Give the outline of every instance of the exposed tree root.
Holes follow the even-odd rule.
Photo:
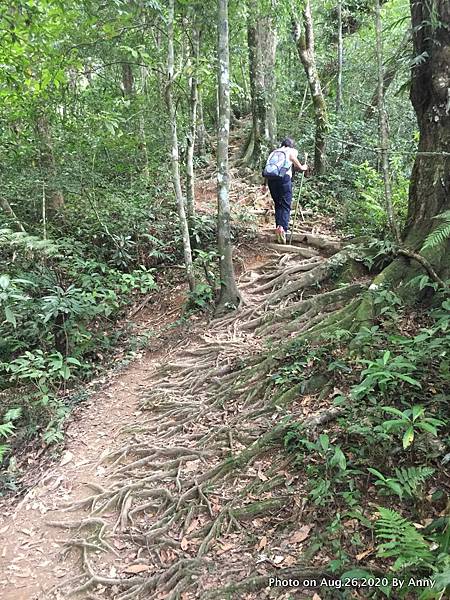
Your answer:
[[[282,245],[270,243],[267,244],[269,248],[279,253],[286,253],[295,254],[307,258],[315,257],[319,256],[319,252],[313,249],[306,246],[296,246],[285,244],[287,245]]]
[[[343,266],[350,258],[347,250],[343,250],[322,263],[310,271],[302,274],[289,284],[270,294],[266,299],[267,304],[271,305],[276,304],[288,296],[298,292],[303,289],[322,282],[335,272],[343,267]]]
[[[339,240],[328,236],[314,235],[309,232],[294,232],[289,240],[291,244],[294,243],[306,244],[315,248],[326,251],[326,252],[331,254],[337,252],[341,249],[342,245]],[[266,231],[258,233],[258,240],[269,244],[273,241],[274,235],[271,231]]]
[[[84,575],[72,592],[87,593],[98,585],[119,590],[116,600],[145,599],[157,592],[175,600],[192,585],[192,575],[206,567],[206,558],[219,537],[246,529],[252,521],[293,512],[293,503],[286,493],[286,476],[280,474],[289,462],[280,452],[284,436],[294,421],[310,432],[327,424],[342,412],[339,407],[323,408],[328,389],[326,383],[304,382],[285,387],[276,384],[275,375],[291,350],[290,332],[298,339],[311,334],[316,337],[334,327],[351,325],[361,304],[361,292],[367,288],[364,284],[353,284],[298,300],[301,293],[337,273],[353,255],[348,247],[325,260],[315,249],[306,248],[308,259],[302,259],[303,248],[294,246],[294,251],[278,257],[261,271],[251,276],[246,289],[246,306],[232,314],[212,322],[208,332],[187,348],[181,345],[152,376],[152,387],[143,403],[151,414],[129,442],[112,450],[102,461],[108,464],[107,484],[91,486],[94,492],[66,509],[89,510],[90,518],[60,523],[75,534],[69,545],[82,553]],[[140,548],[137,555],[156,568],[150,575],[105,577],[90,561],[90,552],[104,551],[118,556],[112,540],[124,540]],[[310,383],[311,393],[320,392],[321,410],[307,416],[292,408]],[[247,579],[221,590],[225,594],[260,590],[267,576]],[[310,243],[330,254],[339,249],[336,241],[301,233],[295,241]],[[264,461],[269,463],[263,478],[257,477],[255,466]],[[268,352],[266,341],[284,339]],[[169,550],[173,553],[162,560],[161,555]],[[318,571],[305,569],[304,574]]]

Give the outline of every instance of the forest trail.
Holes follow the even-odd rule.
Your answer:
[[[330,267],[326,257],[338,253],[340,242],[304,221],[291,246],[279,247],[272,243],[273,228],[267,229],[267,217],[271,218],[271,200],[234,175],[231,193],[233,205],[256,214],[259,230],[252,247],[238,250],[236,262],[244,306],[221,320],[199,319],[186,331],[166,327],[180,316],[182,298],[179,294],[169,312],[162,305],[145,324],[160,330],[163,342],[109,380],[71,419],[60,464],[52,465],[16,506],[5,506],[0,522],[0,529],[4,543],[0,559],[2,600],[63,599],[76,589],[80,598],[183,598],[212,597],[222,585],[241,598],[260,598],[269,573],[309,573],[302,566],[302,545],[312,527],[303,511],[302,486],[281,447],[272,448],[286,400],[291,415],[313,427],[335,416],[326,399],[309,395],[273,400],[274,378],[267,358],[261,361],[268,344],[275,346],[291,334],[289,325],[295,310],[305,314],[305,324],[323,318],[324,306],[315,306],[311,298],[303,298],[302,289],[324,279]],[[215,181],[205,177],[199,184],[199,210],[212,210],[215,203]],[[345,295],[330,295],[330,310],[346,302]],[[297,319],[294,331],[302,331]]]

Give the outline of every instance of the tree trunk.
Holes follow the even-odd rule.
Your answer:
[[[342,104],[342,86],[343,64],[343,41],[342,18],[342,0],[338,0],[337,10],[338,24],[338,63],[337,82],[336,105],[336,113],[339,114],[341,110]]]
[[[255,15],[256,7],[255,1],[251,0],[249,4],[249,14],[247,24],[247,41],[249,57],[249,73],[252,115],[252,128],[253,146],[251,155],[248,157],[250,165],[254,160],[254,158],[259,150],[259,137],[261,129],[258,110],[257,99],[258,89],[257,85],[258,73],[258,59],[257,36],[257,28]]]
[[[389,60],[385,63],[383,78],[383,94],[385,96],[396,75],[401,64],[401,60],[404,56],[406,50],[409,44],[411,37],[410,31],[408,30],[403,37],[401,42]],[[378,84],[377,87],[374,91],[363,117],[364,121],[370,119],[376,114],[376,110],[378,99]]]
[[[53,148],[53,143],[50,130],[50,126],[46,115],[42,110],[37,114],[36,123],[36,131],[39,141],[40,159],[40,163],[48,191],[47,195],[50,209],[55,212],[61,209],[64,205],[64,198],[63,193],[60,189],[56,181],[57,177],[57,171]]]
[[[144,111],[144,106],[146,106],[147,92],[147,68],[143,65],[141,68],[141,100],[139,110],[138,124],[139,138],[139,147],[141,152],[143,165],[142,166],[142,175],[145,182],[149,182],[149,159],[147,142],[146,137],[146,133]]]
[[[408,254],[408,250],[418,253],[421,260],[425,259],[442,281],[450,276],[450,242],[448,238],[432,247],[423,248],[425,239],[441,222],[434,217],[450,209],[450,101],[448,92],[450,86],[450,5],[447,0],[432,0],[428,2],[410,0],[413,35],[414,55],[425,59],[412,66],[412,84],[410,96],[417,117],[420,136],[418,150],[412,172],[410,184],[407,220],[402,236],[403,244],[407,251],[388,266],[374,281],[375,286],[381,285],[396,287],[398,293],[406,300],[412,302],[423,294],[417,284],[413,286],[409,283],[417,274],[431,274],[424,264]]]
[[[262,45],[261,59],[264,65],[263,75],[264,77],[265,102],[266,106],[266,122],[265,133],[271,150],[276,147],[277,131],[276,92],[276,75],[275,71],[277,44],[278,43],[277,34],[276,23],[272,17],[267,17],[262,20],[263,26],[263,36],[261,37]]]
[[[298,53],[306,74],[310,90],[314,108],[316,130],[315,137],[314,169],[317,174],[321,174],[325,172],[326,166],[326,140],[328,129],[328,119],[326,105],[315,60],[314,34],[310,0],[306,0],[304,6],[302,13],[303,26],[297,18],[293,7],[291,7],[291,12],[293,25],[294,35]]]
[[[195,213],[195,196],[194,157],[195,140],[197,125],[198,87],[197,73],[199,65],[200,33],[198,26],[194,21],[192,29],[192,44],[190,61],[191,65],[192,73],[189,79],[189,128],[187,138],[186,167],[186,191],[188,219],[191,220]]]
[[[252,153],[248,161],[250,165],[257,168],[261,166],[261,160],[267,153],[270,146],[274,145],[276,135],[275,70],[276,48],[277,44],[276,29],[274,21],[270,16],[262,16],[258,14],[258,3],[254,0],[249,0],[248,4],[249,14],[247,24],[247,38],[249,57],[249,71],[252,117],[252,128],[253,146]]]
[[[132,67],[129,63],[122,63],[122,84],[125,97],[131,98],[133,94],[134,88],[134,78],[133,74]]]
[[[190,291],[195,290],[195,281],[189,232],[188,222],[186,217],[184,199],[182,193],[179,166],[179,153],[177,129],[176,113],[172,90],[174,77],[174,0],[169,0],[169,4],[167,28],[168,45],[167,64],[167,77],[165,95],[169,117],[171,140],[171,154],[172,176],[178,211],[181,231],[183,239],[184,255],[184,259]]]
[[[388,223],[396,241],[400,242],[400,235],[398,223],[394,214],[392,202],[392,191],[389,160],[389,137],[387,116],[384,99],[384,84],[383,61],[382,26],[380,1],[376,0],[375,5],[376,45],[378,76],[378,90],[377,99],[379,123],[379,139],[381,163],[384,185],[386,210],[388,219]]]
[[[3,210],[12,220],[16,225],[19,230],[23,232],[27,232],[26,231],[20,220],[18,218],[8,201],[4,198],[0,196],[0,204]]]
[[[220,261],[220,277],[221,285],[219,301],[217,307],[216,314],[220,314],[233,307],[237,307],[240,301],[240,296],[236,285],[232,257],[229,193],[229,176],[228,155],[230,120],[230,92],[229,69],[228,18],[228,0],[218,0],[218,79],[219,101],[219,119],[217,157],[218,181],[218,246]]]
[[[413,65],[412,72],[411,100],[417,116],[420,135],[418,151],[412,173],[410,188],[407,221],[403,235],[406,245],[420,250],[424,239],[439,223],[435,216],[450,209],[450,22],[450,3],[446,0],[433,0],[426,2],[411,0],[411,8],[414,50],[414,55],[426,57],[424,61]],[[422,251],[439,273],[448,275],[449,267],[449,239],[438,247]]]
[[[148,152],[146,140],[145,123],[142,102],[138,102],[138,98],[136,92],[136,88],[132,65],[128,63],[122,63],[122,84],[124,96],[129,100],[132,107],[131,110],[138,110],[138,120],[137,124],[138,130],[139,148],[141,152],[142,164],[142,175],[145,181],[148,181],[149,177],[149,165]],[[145,95],[147,73],[145,67],[141,67],[141,76],[142,94]]]

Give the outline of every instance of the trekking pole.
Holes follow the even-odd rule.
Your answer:
[[[300,207],[300,211],[302,218],[303,222],[305,220],[304,215],[302,209],[300,205],[300,200],[302,191],[303,183],[305,175],[305,171],[303,171],[301,176],[299,193],[298,194],[295,208],[293,222],[289,240],[289,245],[290,243],[291,245],[294,232],[295,225],[297,217],[298,210]],[[305,153],[305,165],[307,161],[307,153]]]

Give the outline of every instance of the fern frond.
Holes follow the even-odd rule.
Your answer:
[[[7,423],[0,424],[0,437],[6,438],[13,434],[15,428],[13,423],[11,422],[5,422]]]
[[[375,525],[375,531],[377,538],[385,541],[378,546],[377,556],[396,558],[393,568],[396,571],[407,566],[423,564],[429,562],[432,558],[432,554],[429,549],[428,543],[412,524],[395,511],[384,507],[379,507],[378,510],[380,516]]]
[[[396,477],[409,497],[414,497],[419,493],[421,488],[427,479],[436,471],[432,467],[419,466],[421,467],[396,468],[395,473]]]
[[[0,464],[2,463],[5,455],[8,451],[10,448],[9,446],[4,444],[0,444]]]
[[[3,418],[4,422],[9,422],[19,419],[22,414],[22,407],[13,407],[15,408],[10,408],[5,414]]]
[[[439,225],[428,235],[422,248],[422,250],[429,248],[434,248],[442,245],[446,240],[450,238],[450,210],[446,210],[433,218],[437,219],[443,222]]]

